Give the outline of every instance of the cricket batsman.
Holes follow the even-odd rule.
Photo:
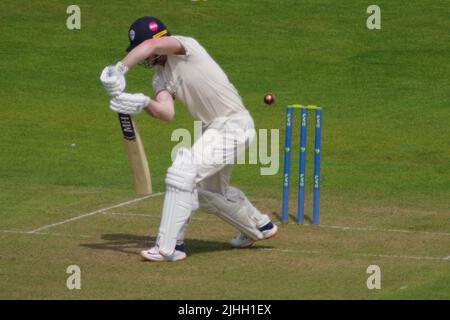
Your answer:
[[[153,117],[170,122],[175,116],[174,99],[179,99],[188,109],[193,118],[202,122],[203,133],[190,149],[180,148],[165,178],[166,190],[159,231],[155,246],[140,253],[143,258],[152,261],[178,261],[186,258],[184,239],[191,216],[198,208],[218,216],[241,232],[231,240],[232,247],[243,248],[253,246],[256,241],[270,238],[276,235],[277,227],[267,215],[263,214],[251,204],[242,191],[229,185],[229,181],[234,160],[251,142],[255,136],[254,122],[236,89],[231,83],[222,69],[196,40],[190,37],[171,35],[165,25],[157,18],[148,16],[136,20],[129,28],[129,44],[126,57],[115,65],[105,67],[100,78],[104,87],[111,97],[110,108],[115,112],[135,115],[143,110]],[[153,99],[141,93],[126,93],[125,74],[137,64],[156,68],[152,82],[154,93]]]

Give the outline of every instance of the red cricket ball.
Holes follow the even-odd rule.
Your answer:
[[[274,94],[269,92],[270,93],[266,93],[264,97],[264,103],[268,105],[272,105],[275,101],[275,96]]]

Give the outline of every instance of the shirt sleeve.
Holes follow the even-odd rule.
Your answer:
[[[154,93],[155,98],[161,91],[168,90],[168,89],[164,81],[160,75],[156,72],[153,77],[152,82],[153,89]]]
[[[184,48],[186,52],[185,55],[179,56],[177,57],[179,57],[186,60],[198,57],[201,57],[204,51],[198,42],[194,39],[189,37],[179,36],[171,36],[173,37],[179,41]]]

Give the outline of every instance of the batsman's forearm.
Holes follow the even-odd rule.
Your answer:
[[[137,64],[149,57],[154,51],[154,46],[152,46],[150,41],[145,41],[139,45],[130,52],[128,54],[122,61],[122,63],[128,67],[130,69],[136,65]]]
[[[160,102],[152,100],[149,104],[144,110],[150,115],[156,118],[166,121],[171,121],[173,118],[175,114],[173,103],[170,106],[169,103]]]

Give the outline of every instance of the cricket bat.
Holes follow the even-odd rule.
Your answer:
[[[152,194],[152,188],[151,177],[147,159],[145,153],[141,139],[137,128],[130,115],[118,113],[118,115],[123,135],[125,148],[127,152],[133,177],[135,193],[139,195],[147,195]]]

